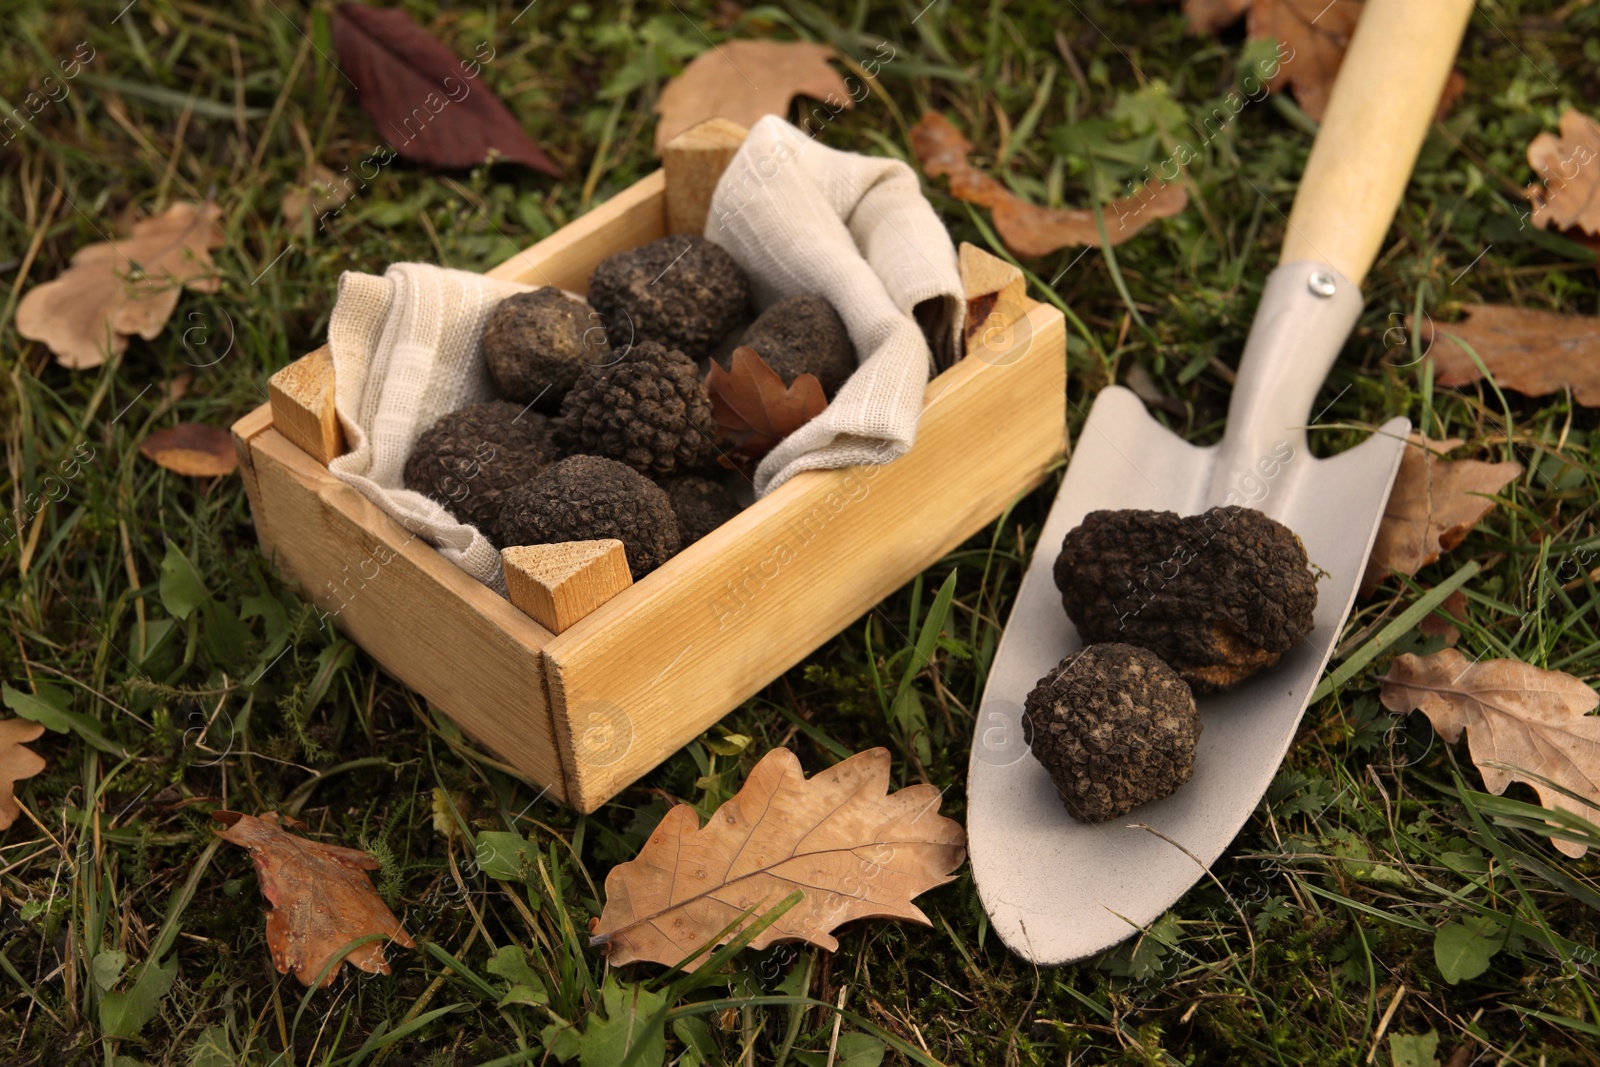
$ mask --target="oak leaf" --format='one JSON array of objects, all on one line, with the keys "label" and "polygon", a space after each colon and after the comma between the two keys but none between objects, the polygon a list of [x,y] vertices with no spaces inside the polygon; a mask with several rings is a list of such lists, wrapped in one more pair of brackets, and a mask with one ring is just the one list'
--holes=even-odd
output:
[{"label": "oak leaf", "polygon": [[[1100,240],[1095,209],[1052,209],[1024,202],[998,181],[967,162],[973,146],[940,112],[927,111],[911,131],[912,150],[929,177],[948,177],[951,196],[991,209],[996,230],[1013,254],[1029,258],[1045,255],[1066,247],[1098,244]],[[1104,223],[1110,245],[1116,246],[1133,237],[1151,222],[1178,214],[1187,204],[1187,196],[1181,186],[1163,184],[1159,179],[1148,182],[1141,193],[1105,204]]]},{"label": "oak leaf", "polygon": [[1600,318],[1564,315],[1540,310],[1494,305],[1464,305],[1468,317],[1459,322],[1433,327],[1434,343],[1429,352],[1437,384],[1454,387],[1481,381],[1483,374],[1467,349],[1476,353],[1499,386],[1530,396],[1541,396],[1570,387],[1578,405],[1600,408]]},{"label": "oak leaf", "polygon": [[654,109],[660,115],[654,139],[657,155],[672,138],[708,118],[724,118],[747,128],[766,115],[785,116],[796,94],[848,108],[855,104],[841,74],[827,62],[836,55],[827,45],[798,41],[734,40],[715,45],[692,60],[678,76],[664,85]]},{"label": "oak leaf", "polygon": [[[727,939],[796,889],[803,898],[750,942],[757,951],[779,940],[803,940],[833,952],[839,944],[829,931],[857,918],[882,917],[929,921],[910,899],[950,880],[965,856],[965,837],[959,823],[937,814],[941,791],[931,784],[917,784],[889,794],[890,753],[879,747],[853,756],[807,780],[796,756],[787,749],[773,749],[756,764],[744,786],[701,827],[694,808],[686,803],[670,809],[635,859],[613,868],[606,880],[606,904],[591,937],[615,966],[644,959],[674,965],[737,922]],[[686,967],[691,970],[708,958],[703,955]]]},{"label": "oak leaf", "polygon": [[166,469],[181,475],[193,477],[218,477],[232,473],[238,466],[238,456],[230,434],[218,428],[202,424],[185,423],[149,434],[140,444],[139,449],[144,456]]},{"label": "oak leaf", "polygon": [[21,807],[15,797],[14,788],[18,781],[35,776],[45,768],[47,761],[22,745],[37,739],[45,730],[42,724],[21,719],[0,720],[0,831],[9,828],[21,813]]},{"label": "oak leaf", "polygon": [[1280,42],[1277,70],[1265,82],[1275,91],[1289,84],[1301,109],[1310,117],[1320,121],[1324,116],[1333,85],[1363,6],[1354,0],[1254,0],[1247,15],[1247,31],[1250,39],[1274,39]]},{"label": "oak leaf", "polygon": [[[1383,682],[1381,701],[1392,713],[1405,714],[1416,708],[1428,717],[1437,735],[1454,744],[1466,730],[1470,754],[1491,794],[1501,794],[1512,781],[1523,781],[1535,789],[1544,808],[1570,812],[1591,821],[1600,821],[1600,718],[1588,715],[1600,702],[1600,694],[1577,678],[1508,659],[1470,661],[1452,648],[1424,657],[1404,653],[1396,658]],[[1581,857],[1587,849],[1580,843],[1553,838],[1554,847],[1568,856]],[[1547,779],[1586,799],[1580,803],[1539,779]]]},{"label": "oak leaf", "polygon": [[493,50],[484,58],[481,44],[473,59],[461,61],[399,8],[379,8],[344,2],[333,13],[333,35],[342,73],[354,84],[360,104],[395,153],[426,166],[449,169],[473,167],[483,163],[494,149],[502,160],[518,163],[559,179],[563,171],[529,137],[508,107],[479,80],[483,63],[494,59]]},{"label": "oak leaf", "polygon": [[1496,504],[1491,496],[1523,473],[1522,465],[1512,462],[1489,463],[1472,460],[1446,461],[1440,457],[1465,443],[1459,439],[1436,441],[1412,433],[1404,450],[1394,485],[1381,520],[1361,586],[1362,595],[1368,595],[1392,572],[1410,576],[1459,543]]},{"label": "oak leaf", "polygon": [[215,205],[182,202],[151,218],[134,223],[129,234],[118,241],[90,243],[76,252],[68,269],[53,280],[33,287],[18,305],[15,322],[21,336],[47,344],[62,365],[74,369],[89,369],[126,350],[129,335],[137,334],[149,341],[159,335],[174,311],[182,288],[209,293],[217,291],[221,280],[214,272],[210,252],[223,244],[224,236],[217,223],[222,211]]},{"label": "oak leaf", "polygon": [[1547,131],[1539,133],[1530,143],[1526,152],[1529,165],[1544,178],[1544,185],[1531,184],[1523,194],[1534,204],[1530,219],[1539,228],[1574,229],[1592,237],[1600,234],[1600,123],[1570,107],[1561,117],[1558,136]]},{"label": "oak leaf", "polygon": [[1454,623],[1466,620],[1467,614],[1467,601],[1463,592],[1458,589],[1453,592],[1431,613],[1418,623],[1418,629],[1426,636],[1443,638],[1446,647],[1454,647],[1460,639],[1460,629]]},{"label": "oak leaf", "polygon": [[778,373],[770,368],[753,348],[742,345],[733,351],[727,371],[713,359],[706,381],[720,442],[730,446],[721,456],[725,466],[749,472],[757,461],[786,437],[822,412],[827,402],[819,380],[809,373],[798,375],[787,387]]},{"label": "oak leaf", "polygon": [[[269,812],[264,818],[219,809],[211,817],[227,826],[218,836],[249,850],[266,902],[266,939],[278,972],[290,973],[308,987],[344,944],[365,935],[382,934],[406,948],[416,945],[376,892],[366,872],[380,868],[379,862],[367,853],[286,833],[281,824],[299,825],[295,820]],[[330,985],[345,961],[369,973],[391,973],[382,941],[372,941],[357,947],[331,966],[321,985]]]}]

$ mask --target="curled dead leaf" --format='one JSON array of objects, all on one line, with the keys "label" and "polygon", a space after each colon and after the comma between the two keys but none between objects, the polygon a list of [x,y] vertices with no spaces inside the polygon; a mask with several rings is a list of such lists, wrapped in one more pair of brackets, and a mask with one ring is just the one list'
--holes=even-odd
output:
[{"label": "curled dead leaf", "polygon": [[144,456],[166,469],[181,475],[193,477],[219,477],[232,473],[238,466],[238,457],[231,436],[224,430],[201,424],[186,423],[151,433],[138,447]]},{"label": "curled dead leaf", "polygon": [[1465,305],[1466,319],[1433,327],[1436,340],[1429,352],[1437,384],[1454,387],[1481,381],[1483,374],[1467,349],[1475,351],[1498,385],[1529,396],[1540,396],[1570,388],[1578,405],[1600,408],[1600,318],[1564,315],[1534,309],[1489,305]]},{"label": "curled dead leaf", "polygon": [[[880,747],[855,755],[807,780],[795,754],[778,748],[761,758],[738,793],[718,809],[703,828],[693,807],[685,804],[670,809],[635,859],[615,867],[606,878],[606,904],[591,937],[615,966],[641,959],[675,965],[737,921],[729,938],[798,888],[804,897],[750,942],[757,951],[779,940],[802,940],[832,951],[839,944],[829,931],[856,918],[900,918],[929,923],[910,899],[949,880],[966,855],[961,825],[937,813],[941,790],[921,783],[889,793],[889,753]],[[707,957],[701,956],[685,969],[694,970]]]},{"label": "curled dead leaf", "polygon": [[762,457],[786,437],[825,410],[827,402],[819,380],[812,374],[800,374],[786,387],[781,376],[771,369],[753,348],[741,345],[732,352],[728,371],[713,359],[706,380],[720,443],[729,446],[720,456],[726,466],[749,473]]},{"label": "curled dead leaf", "polygon": [[[1506,658],[1472,662],[1452,648],[1424,657],[1404,653],[1396,658],[1383,682],[1381,701],[1392,713],[1405,714],[1414,709],[1422,711],[1445,742],[1455,743],[1466,730],[1471,758],[1480,769],[1487,791],[1500,795],[1513,780],[1533,786],[1545,808],[1570,812],[1593,822],[1600,822],[1600,717],[1589,715],[1600,702],[1600,693],[1575,677]],[[1587,850],[1582,844],[1553,837],[1552,844],[1564,854],[1577,858]],[[1585,799],[1577,802],[1538,778],[1548,779]]]},{"label": "curled dead leaf", "polygon": [[766,115],[785,116],[796,94],[848,108],[855,106],[842,75],[828,63],[836,55],[829,46],[802,41],[732,40],[713,46],[690,62],[680,75],[665,84],[654,109],[660,115],[655,136],[655,151],[659,155],[668,141],[695,125],[710,118],[724,118],[748,129]]},{"label": "curled dead leaf", "polygon": [[1100,243],[1096,214],[1103,214],[1107,238],[1112,246],[1125,242],[1155,220],[1171,217],[1187,206],[1187,195],[1181,187],[1151,180],[1141,193],[1109,202],[1103,210],[1045,208],[1022,201],[998,181],[971,165],[967,159],[973,145],[941,113],[928,111],[911,131],[912,148],[924,171],[931,177],[948,177],[951,196],[991,209],[997,233],[1015,255],[1030,258],[1045,255],[1066,247]]},{"label": "curled dead leaf", "polygon": [[1435,441],[1414,433],[1409,437],[1361,585],[1361,595],[1368,595],[1392,572],[1409,576],[1459,544],[1495,505],[1492,496],[1523,473],[1523,466],[1513,462],[1489,463],[1472,460],[1448,461],[1439,458],[1465,443],[1459,439]]},{"label": "curled dead leaf", "polygon": [[[308,987],[342,947],[356,938],[379,933],[405,947],[415,948],[415,943],[376,892],[366,872],[380,868],[379,862],[367,853],[286,833],[281,824],[299,825],[291,818],[281,820],[276,812],[260,817],[220,809],[211,816],[227,828],[217,832],[221,838],[249,850],[267,906],[266,939],[278,972],[290,973]],[[391,973],[382,941],[370,941],[349,952],[329,969],[321,985],[329,985],[346,962],[369,973]]]},{"label": "curled dead leaf", "polygon": [[160,215],[134,223],[127,238],[87,245],[74,254],[70,267],[55,279],[30,288],[17,307],[15,322],[21,336],[47,344],[62,365],[74,369],[91,368],[126,350],[128,337],[136,334],[148,340],[158,336],[173,313],[182,288],[216,293],[221,279],[215,275],[210,251],[223,245],[224,236],[218,224],[222,210],[215,204],[175,203]]},{"label": "curled dead leaf", "polygon": [[1590,236],[1600,235],[1600,123],[1570,107],[1561,117],[1559,136],[1543,131],[1531,141],[1527,150],[1528,164],[1545,180],[1542,187],[1536,183],[1529,186],[1524,195],[1532,202],[1531,221],[1539,228],[1574,229]]},{"label": "curled dead leaf", "polygon": [[0,831],[9,828],[21,813],[21,807],[15,797],[14,789],[17,782],[38,775],[46,766],[46,760],[22,745],[40,737],[45,728],[42,724],[22,719],[0,720]]}]

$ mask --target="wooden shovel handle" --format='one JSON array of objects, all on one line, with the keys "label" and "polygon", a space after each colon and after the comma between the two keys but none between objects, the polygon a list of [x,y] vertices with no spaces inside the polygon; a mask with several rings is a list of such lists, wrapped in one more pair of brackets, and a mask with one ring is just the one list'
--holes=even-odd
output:
[{"label": "wooden shovel handle", "polygon": [[1358,286],[1373,263],[1393,217],[1436,109],[1473,5],[1473,0],[1367,0],[1340,70],[1296,196],[1282,248],[1282,261],[1317,260],[1332,266]]}]

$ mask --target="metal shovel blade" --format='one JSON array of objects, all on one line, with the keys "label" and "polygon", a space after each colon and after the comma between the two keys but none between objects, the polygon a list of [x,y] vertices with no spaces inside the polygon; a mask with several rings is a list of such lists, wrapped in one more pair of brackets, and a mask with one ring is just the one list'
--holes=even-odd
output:
[{"label": "metal shovel blade", "polygon": [[[1194,884],[1230,844],[1264,795],[1289,746],[1350,609],[1396,472],[1410,422],[1396,417],[1364,443],[1329,460],[1311,457],[1304,437],[1312,400],[1361,309],[1360,292],[1343,278],[1333,296],[1326,293],[1330,267],[1301,262],[1281,265],[1270,278],[1240,366],[1224,441],[1213,447],[1190,446],[1154,421],[1134,394],[1116,386],[1102,390],[1082,432],[1008,622],[980,704],[969,770],[968,845],[978,889],[996,932],[1013,951],[1041,965],[1061,965],[1101,952],[1153,922]],[[1081,640],[1066,615],[1051,571],[1063,537],[1094,509],[1153,509],[1194,515],[1224,501],[1255,507],[1298,533],[1320,578],[1314,629],[1308,640],[1234,691],[1197,700],[1203,723],[1193,778],[1170,796],[1106,823],[1085,824],[1070,817],[1045,771],[1029,751],[1021,712],[1025,695]]]}]

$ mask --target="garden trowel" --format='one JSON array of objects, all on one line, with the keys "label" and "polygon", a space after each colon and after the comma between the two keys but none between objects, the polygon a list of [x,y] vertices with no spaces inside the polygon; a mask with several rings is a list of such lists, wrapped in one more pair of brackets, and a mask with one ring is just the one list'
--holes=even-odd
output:
[{"label": "garden trowel", "polygon": [[[1278,266],[1269,277],[1242,356],[1222,442],[1206,449],[1189,445],[1153,420],[1133,393],[1113,385],[1101,391],[1079,438],[993,663],[978,715],[969,772],[968,841],[978,890],[997,933],[1013,951],[1039,964],[1063,964],[1098,953],[1147,927],[1186,892],[1230,844],[1258,804],[1285,755],[1349,612],[1396,473],[1410,422],[1394,417],[1362,444],[1330,459],[1313,459],[1305,436],[1322,383],[1363,309],[1359,287],[1391,222],[1435,109],[1471,10],[1472,0],[1367,0],[1296,194]],[[1024,697],[1065,654],[1082,647],[1052,579],[1052,565],[1065,535],[1096,509],[1153,509],[1193,516],[1223,502],[1254,506],[1298,533],[1319,576],[1314,630],[1308,640],[1232,691],[1197,700],[1203,723],[1193,778],[1170,796],[1107,822],[1089,825],[1071,817],[1028,745],[1021,714]]]}]

